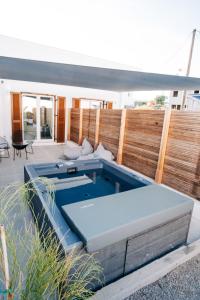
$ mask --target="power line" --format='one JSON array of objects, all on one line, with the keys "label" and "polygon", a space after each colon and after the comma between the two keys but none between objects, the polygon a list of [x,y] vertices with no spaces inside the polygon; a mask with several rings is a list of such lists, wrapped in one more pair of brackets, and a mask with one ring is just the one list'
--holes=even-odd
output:
[{"label": "power line", "polygon": [[[188,35],[184,41],[176,50],[173,54],[169,56],[169,58],[165,60],[163,64],[166,64],[172,61],[173,61],[173,60],[181,50],[183,50],[191,37],[192,33],[192,30]],[[199,32],[200,34],[200,31]]]},{"label": "power line", "polygon": [[[193,56],[193,54],[195,39],[197,30],[195,28],[192,33],[192,39],[190,49],[189,57],[187,67],[186,76],[189,76],[190,74],[191,65]],[[183,98],[182,105],[182,109],[184,109],[185,108],[186,96],[187,91],[185,90],[184,89]]]}]

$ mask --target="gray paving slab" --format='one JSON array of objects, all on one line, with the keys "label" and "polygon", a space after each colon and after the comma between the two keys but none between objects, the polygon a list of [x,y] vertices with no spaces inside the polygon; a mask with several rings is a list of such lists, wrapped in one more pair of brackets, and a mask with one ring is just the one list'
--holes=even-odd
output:
[{"label": "gray paving slab", "polygon": [[150,285],[145,287],[138,291],[133,295],[125,300],[199,300],[200,298],[200,254],[189,261],[180,266],[170,273],[154,283]]}]

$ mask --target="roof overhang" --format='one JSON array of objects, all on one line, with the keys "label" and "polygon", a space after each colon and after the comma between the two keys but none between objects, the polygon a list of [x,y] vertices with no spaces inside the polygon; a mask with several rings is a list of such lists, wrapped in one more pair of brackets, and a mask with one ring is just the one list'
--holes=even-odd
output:
[{"label": "roof overhang", "polygon": [[77,65],[59,63],[42,61],[0,56],[0,78],[5,79],[45,83],[88,88],[106,90],[119,92],[132,91],[172,90],[189,90],[200,89],[200,78],[170,75],[159,74],[125,70]]}]

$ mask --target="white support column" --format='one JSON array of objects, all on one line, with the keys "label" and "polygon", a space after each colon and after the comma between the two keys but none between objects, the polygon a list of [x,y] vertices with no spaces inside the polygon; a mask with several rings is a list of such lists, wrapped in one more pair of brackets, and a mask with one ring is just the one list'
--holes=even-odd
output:
[{"label": "white support column", "polygon": [[126,92],[122,92],[118,94],[120,95],[120,97],[119,104],[117,108],[120,109],[121,109],[125,108],[126,102],[127,104],[128,97],[128,93]]}]

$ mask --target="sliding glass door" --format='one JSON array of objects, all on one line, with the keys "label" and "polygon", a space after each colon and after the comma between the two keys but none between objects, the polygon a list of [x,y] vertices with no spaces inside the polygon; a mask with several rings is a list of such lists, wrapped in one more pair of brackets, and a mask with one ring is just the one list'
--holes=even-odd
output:
[{"label": "sliding glass door", "polygon": [[54,124],[54,96],[44,96],[28,94],[22,94],[22,105],[23,127],[23,140],[46,141],[54,141],[54,130],[53,132]]},{"label": "sliding glass door", "polygon": [[37,100],[36,96],[22,96],[22,106],[23,114],[22,112],[23,122],[23,139],[26,140],[36,140],[37,138]]},{"label": "sliding glass door", "polygon": [[46,97],[42,96],[41,98],[40,96],[40,139],[45,140],[52,140],[53,138],[53,105],[54,105],[52,97]]}]

